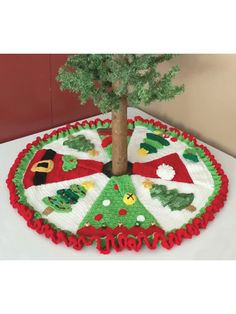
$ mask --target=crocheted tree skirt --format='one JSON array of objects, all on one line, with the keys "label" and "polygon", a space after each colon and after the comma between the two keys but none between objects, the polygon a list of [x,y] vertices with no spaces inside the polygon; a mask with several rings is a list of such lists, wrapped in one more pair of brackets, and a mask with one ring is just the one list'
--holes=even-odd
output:
[{"label": "crocheted tree skirt", "polygon": [[169,128],[159,121],[145,120],[139,116],[132,120],[128,120],[128,146],[129,174],[117,177],[111,176],[111,160],[112,152],[111,121],[98,119],[66,126],[47,134],[28,145],[18,156],[9,173],[7,181],[11,204],[26,221],[28,226],[51,240],[56,244],[63,242],[69,247],[79,250],[85,245],[89,246],[95,244],[100,253],[109,253],[112,248],[118,252],[124,249],[139,251],[144,244],[150,249],[155,249],[159,244],[166,249],[172,248],[174,244],[180,245],[183,239],[198,235],[201,229],[205,229],[209,221],[213,220],[216,212],[223,206],[228,190],[228,180],[221,167],[206,147],[197,143],[194,137],[174,128]]}]

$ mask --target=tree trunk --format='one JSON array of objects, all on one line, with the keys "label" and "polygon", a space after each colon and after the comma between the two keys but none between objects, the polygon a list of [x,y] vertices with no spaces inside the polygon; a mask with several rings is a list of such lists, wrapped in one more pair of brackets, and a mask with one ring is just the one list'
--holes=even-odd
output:
[{"label": "tree trunk", "polygon": [[53,209],[50,207],[48,207],[45,209],[44,210],[42,213],[42,214],[47,216],[53,212]]},{"label": "tree trunk", "polygon": [[127,148],[127,134],[128,130],[127,113],[127,99],[124,97],[122,97],[119,111],[112,110],[112,173],[114,176],[118,176],[126,174],[128,169]]}]

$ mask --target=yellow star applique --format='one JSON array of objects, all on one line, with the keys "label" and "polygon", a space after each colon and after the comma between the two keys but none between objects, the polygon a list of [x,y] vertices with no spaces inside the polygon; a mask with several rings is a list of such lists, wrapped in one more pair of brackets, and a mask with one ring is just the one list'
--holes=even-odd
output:
[{"label": "yellow star applique", "polygon": [[163,132],[159,130],[155,130],[153,133],[157,135],[162,135],[163,133]]},{"label": "yellow star applique", "polygon": [[99,153],[97,150],[93,149],[88,152],[90,156],[94,157],[100,154]]},{"label": "yellow star applique", "polygon": [[138,155],[141,156],[146,156],[148,153],[148,151],[143,148],[140,148],[138,151]]},{"label": "yellow star applique", "polygon": [[153,182],[151,180],[147,179],[143,182],[144,187],[150,189],[152,188]]},{"label": "yellow star applique", "polygon": [[88,190],[95,188],[94,187],[94,183],[91,181],[86,181],[81,184],[86,190]]}]

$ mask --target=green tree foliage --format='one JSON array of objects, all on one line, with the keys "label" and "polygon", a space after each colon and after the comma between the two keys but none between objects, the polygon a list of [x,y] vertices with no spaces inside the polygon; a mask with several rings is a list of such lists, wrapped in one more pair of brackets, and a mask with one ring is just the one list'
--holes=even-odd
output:
[{"label": "green tree foliage", "polygon": [[151,187],[150,193],[152,198],[157,198],[161,203],[164,207],[168,205],[171,210],[181,210],[188,207],[193,201],[194,197],[194,193],[179,193],[177,189],[174,189],[168,190],[165,185],[153,184],[152,189]]},{"label": "green tree foliage", "polygon": [[180,69],[177,65],[171,67],[169,71],[163,74],[158,69],[158,65],[173,58],[171,54],[154,55],[146,54],[141,55],[131,54],[82,54],[69,56],[67,61],[59,70],[57,79],[60,83],[61,90],[68,90],[78,94],[82,103],[86,103],[90,98],[97,105],[102,112],[106,112],[112,109],[119,110],[120,100],[121,97],[126,97],[129,106],[138,106],[141,102],[146,105],[155,100],[159,101],[172,99],[184,89],[183,85],[174,85],[172,81]]},{"label": "green tree foliage", "polygon": [[72,184],[69,189],[64,189],[58,190],[54,196],[48,196],[43,198],[42,201],[47,205],[53,210],[57,212],[62,213],[70,212],[72,209],[71,205],[77,203],[79,199],[83,198],[86,194],[86,190],[84,187],[77,184]]},{"label": "green tree foliage", "polygon": [[69,148],[76,149],[76,150],[86,152],[93,149],[94,148],[94,144],[88,139],[83,135],[82,134],[75,136],[71,136],[70,138],[63,142],[63,145],[65,145],[69,147]]}]

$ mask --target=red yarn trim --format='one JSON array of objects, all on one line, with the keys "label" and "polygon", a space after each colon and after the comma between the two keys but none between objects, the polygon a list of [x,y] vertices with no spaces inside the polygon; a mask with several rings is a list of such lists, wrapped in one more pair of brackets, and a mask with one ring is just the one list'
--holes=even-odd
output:
[{"label": "red yarn trim", "polygon": [[112,136],[108,136],[104,138],[101,143],[101,146],[104,148],[111,144],[112,144]]},{"label": "red yarn trim", "polygon": [[[215,214],[222,208],[226,199],[228,190],[228,179],[221,167],[207,148],[201,144],[197,144],[197,140],[186,132],[182,132],[175,128],[169,128],[169,130],[174,132],[194,142],[195,146],[200,147],[209,158],[221,178],[222,183],[218,194],[202,215],[193,219],[191,224],[187,224],[185,228],[180,228],[166,234],[162,229],[157,226],[151,226],[147,229],[136,226],[129,229],[123,226],[119,226],[114,229],[108,228],[109,227],[97,229],[91,226],[82,228],[78,230],[77,235],[68,235],[63,231],[58,231],[53,228],[41,218],[34,220],[34,211],[25,205],[20,203],[15,184],[12,180],[19,165],[21,160],[33,145],[37,145],[40,141],[44,141],[60,132],[75,128],[80,125],[84,126],[87,124],[96,126],[98,122],[103,124],[112,122],[108,119],[103,120],[98,119],[88,122],[86,120],[81,123],[79,121],[72,125],[68,124],[66,126],[53,131],[49,135],[45,134],[43,138],[37,137],[31,144],[27,144],[26,148],[21,151],[10,169],[8,177],[6,181],[10,194],[10,203],[27,222],[28,226],[40,234],[44,234],[48,238],[49,238],[56,244],[63,243],[67,246],[79,250],[84,246],[89,246],[95,243],[99,252],[105,254],[109,253],[112,247],[117,253],[125,248],[129,250],[139,251],[143,244],[148,248],[152,250],[156,248],[159,243],[166,249],[171,249],[175,244],[180,245],[184,239],[189,239],[195,235],[199,235],[201,229],[205,229],[210,221],[214,219]],[[164,129],[168,129],[168,127],[159,121],[150,120],[135,116],[135,120],[129,119],[128,123],[134,123],[134,121],[139,121],[157,126]]]}]

